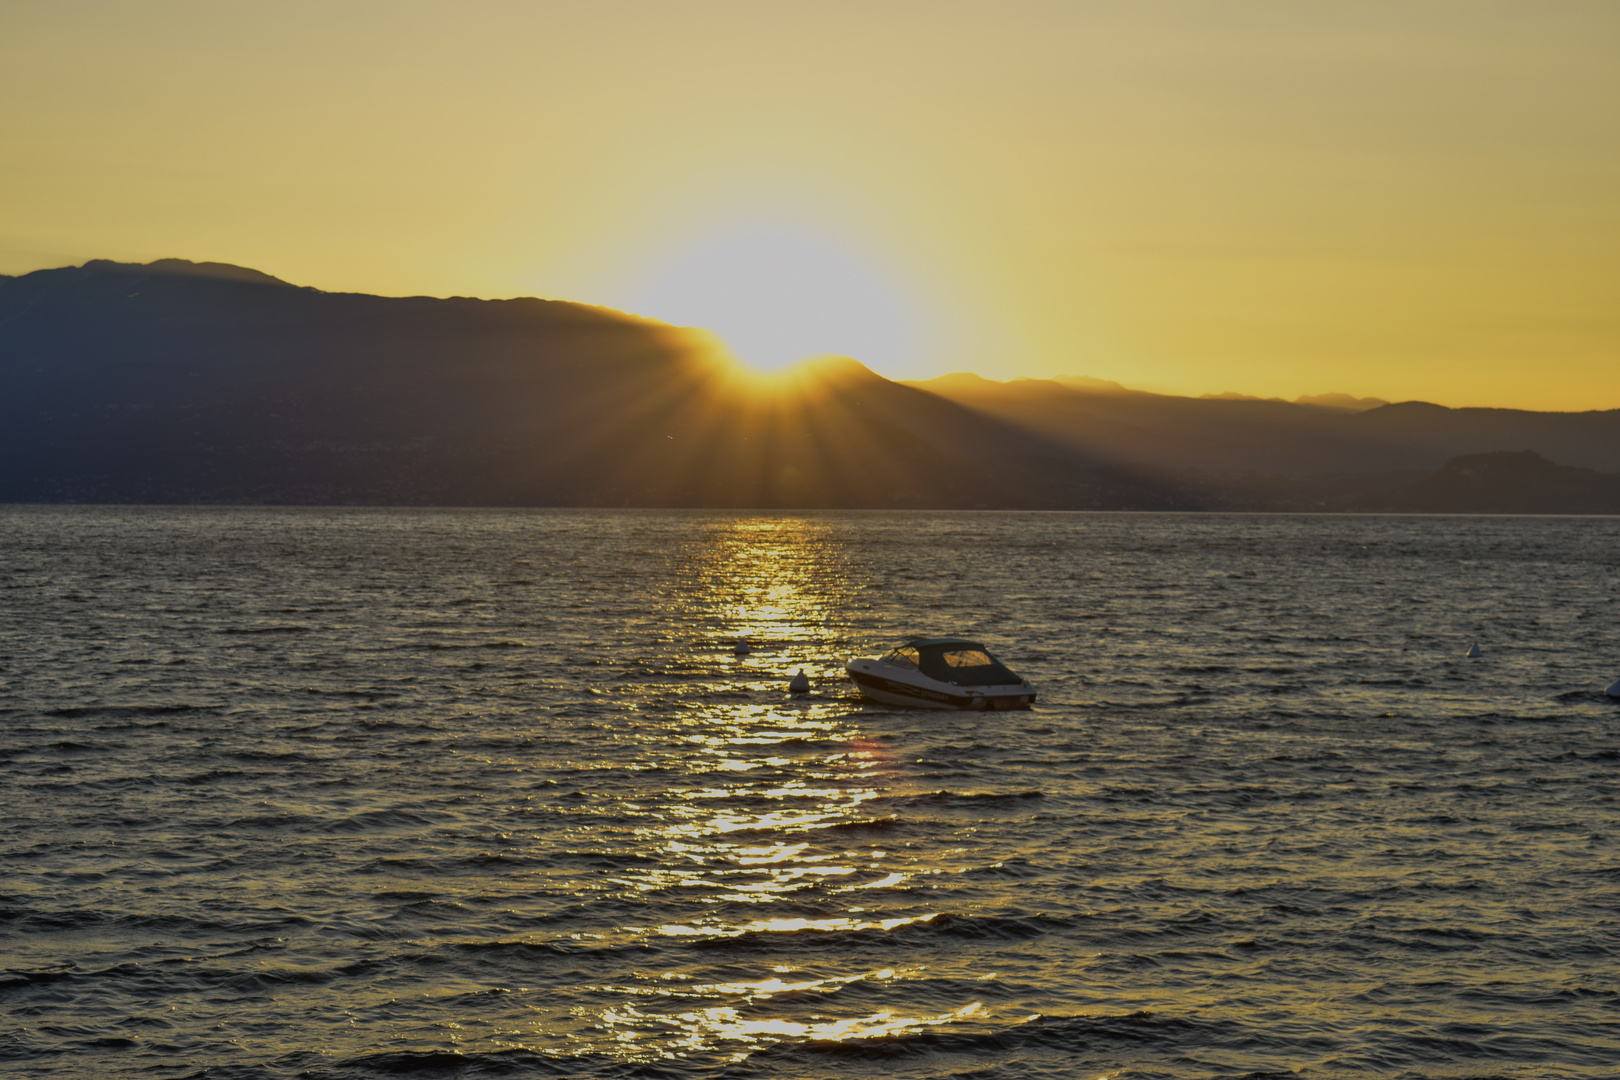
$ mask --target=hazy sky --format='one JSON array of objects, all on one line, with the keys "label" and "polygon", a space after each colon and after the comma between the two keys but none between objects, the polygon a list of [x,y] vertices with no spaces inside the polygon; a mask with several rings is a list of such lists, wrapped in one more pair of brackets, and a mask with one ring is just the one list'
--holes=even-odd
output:
[{"label": "hazy sky", "polygon": [[327,290],[579,299],[716,329],[761,364],[822,350],[849,352],[890,376],[1087,374],[1169,392],[1237,391],[1286,397],[1328,391],[1455,404],[1575,409],[1620,407],[1620,2],[1226,1],[1190,2],[582,2],[97,2],[0,0],[0,272],[14,273],[101,257],[141,261],[167,256],[234,262]]}]

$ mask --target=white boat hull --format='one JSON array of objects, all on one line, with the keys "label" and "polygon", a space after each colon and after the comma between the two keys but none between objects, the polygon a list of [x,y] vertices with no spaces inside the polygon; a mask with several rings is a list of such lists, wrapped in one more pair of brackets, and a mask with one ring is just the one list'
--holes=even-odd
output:
[{"label": "white boat hull", "polygon": [[898,669],[877,660],[857,659],[847,662],[846,671],[866,699],[880,704],[941,710],[992,711],[1030,708],[1036,698],[1034,688],[1027,683],[993,686],[964,687],[932,679],[917,672]]}]

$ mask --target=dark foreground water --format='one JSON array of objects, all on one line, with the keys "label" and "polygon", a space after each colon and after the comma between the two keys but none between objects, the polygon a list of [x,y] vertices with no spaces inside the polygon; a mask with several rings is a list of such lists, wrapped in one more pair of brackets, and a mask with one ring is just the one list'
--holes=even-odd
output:
[{"label": "dark foreground water", "polygon": [[[933,514],[11,508],[0,509],[0,1065],[5,1076],[284,1077],[1227,1077],[1615,1077],[1620,1069],[1620,707],[1602,693],[1619,676],[1620,519]],[[861,707],[840,677],[842,660],[923,630],[980,636],[1042,691],[1033,713],[946,715]],[[791,701],[783,687],[802,665],[817,692]],[[730,642],[745,633],[757,651],[737,660]]]}]

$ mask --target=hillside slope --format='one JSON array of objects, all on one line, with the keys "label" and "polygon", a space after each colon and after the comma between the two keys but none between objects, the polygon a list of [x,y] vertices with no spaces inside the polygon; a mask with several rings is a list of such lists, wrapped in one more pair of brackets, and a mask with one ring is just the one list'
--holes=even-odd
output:
[{"label": "hillside slope", "polygon": [[320,292],[230,264],[162,260],[145,266],[102,261],[0,280],[0,502],[73,502],[1229,510],[1305,511],[1391,509],[1509,512],[1619,512],[1600,473],[1533,473],[1539,464],[1489,464],[1490,476],[1514,475],[1471,495],[1453,472],[1424,476],[1459,455],[1528,451],[1537,462],[1620,470],[1620,412],[1563,414],[1448,409],[1416,402],[1358,410],[1274,401],[1171,398],[1081,381],[997,383],[962,375],[908,385],[881,378],[850,358],[825,358],[768,381],[738,371],[702,333],[561,301],[398,298]]},{"label": "hillside slope", "polygon": [[958,374],[908,384],[1016,424],[1094,460],[1168,467],[1301,474],[1435,469],[1452,457],[1476,453],[1531,449],[1561,463],[1607,471],[1620,471],[1620,409],[1574,413],[1545,413],[1506,409],[1456,409],[1420,402],[1393,403],[1366,410],[1249,399],[1187,398],[1030,379],[996,382],[972,375]]},{"label": "hillside slope", "polygon": [[168,260],[142,266],[99,261],[0,281],[0,501],[389,503],[461,505],[974,505],[997,500],[997,475],[981,458],[1065,452],[1022,430],[931,394],[881,379],[852,361],[829,362],[769,395],[738,376],[693,332],[571,303],[530,299],[390,298],[302,289],[246,268]]}]

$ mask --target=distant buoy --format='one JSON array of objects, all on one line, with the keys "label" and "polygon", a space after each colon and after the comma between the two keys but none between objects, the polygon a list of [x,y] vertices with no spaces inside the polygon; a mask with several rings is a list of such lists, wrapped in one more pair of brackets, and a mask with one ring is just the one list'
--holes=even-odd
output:
[{"label": "distant buoy", "polygon": [[[807,693],[810,688],[810,682],[801,667],[798,672],[790,681],[788,685],[789,691],[796,694]],[[1617,687],[1620,687],[1620,683],[1617,683]]]},{"label": "distant buoy", "polygon": [[1483,653],[1478,644],[1474,643],[1470,647],[1466,654],[1467,657],[1472,658],[1477,658],[1483,656]]},{"label": "distant buoy", "polygon": [[747,655],[752,651],[745,638],[739,638],[736,642],[733,649],[734,655],[741,656]]},{"label": "distant buoy", "polygon": [[1605,694],[1610,697],[1620,699],[1620,680],[1617,680],[1606,688]]}]

